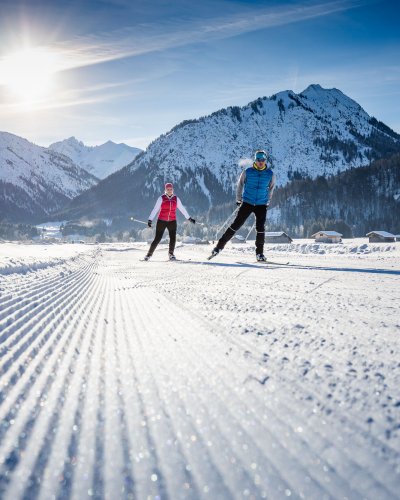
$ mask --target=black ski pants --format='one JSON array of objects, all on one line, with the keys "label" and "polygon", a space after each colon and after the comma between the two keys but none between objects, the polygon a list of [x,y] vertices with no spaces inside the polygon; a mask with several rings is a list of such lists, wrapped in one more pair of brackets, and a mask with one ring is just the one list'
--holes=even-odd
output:
[{"label": "black ski pants", "polygon": [[256,218],[256,239],[255,243],[256,247],[256,254],[261,254],[263,253],[265,238],[265,226],[267,210],[266,205],[253,205],[243,202],[239,209],[236,217],[232,224],[228,228],[219,240],[216,246],[217,249],[222,250],[228,241],[233,237],[235,233],[245,222],[251,213],[254,213]]},{"label": "black ski pants", "polygon": [[165,229],[168,229],[169,235],[169,253],[173,254],[174,252],[176,242],[177,222],[176,220],[172,221],[167,221],[158,219],[156,226],[156,231],[154,239],[150,246],[148,253],[149,256],[153,255],[156,248],[160,242],[164,233]]}]

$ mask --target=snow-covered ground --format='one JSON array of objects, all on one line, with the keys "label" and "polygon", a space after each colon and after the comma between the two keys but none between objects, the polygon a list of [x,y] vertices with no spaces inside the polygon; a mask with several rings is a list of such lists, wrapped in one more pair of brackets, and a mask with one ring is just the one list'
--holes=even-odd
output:
[{"label": "snow-covered ground", "polygon": [[94,246],[77,244],[52,244],[48,243],[44,241],[31,244],[15,243],[0,243],[0,276],[7,274],[15,275],[17,273],[25,273],[40,269],[57,266],[64,265],[71,260],[75,259],[79,255],[92,251]]},{"label": "snow-covered ground", "polygon": [[337,246],[297,240],[291,245],[266,245],[266,254],[279,265],[256,264],[252,244],[233,244],[211,262],[204,260],[213,246],[179,245],[175,253],[182,261],[168,263],[166,246],[162,244],[149,262],[141,261],[148,244],[59,245],[34,245],[0,244],[0,498],[149,499],[277,499],[281,498],[336,499],[396,499],[400,490],[400,243],[370,244],[360,238]]}]

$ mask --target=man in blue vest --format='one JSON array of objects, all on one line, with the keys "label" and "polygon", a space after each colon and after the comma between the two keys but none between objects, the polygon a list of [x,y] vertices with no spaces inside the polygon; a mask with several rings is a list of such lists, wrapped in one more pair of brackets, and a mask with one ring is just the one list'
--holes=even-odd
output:
[{"label": "man in blue vest", "polygon": [[213,250],[210,259],[218,255],[235,233],[244,223],[252,212],[256,218],[256,255],[257,261],[264,262],[266,261],[263,251],[265,238],[265,225],[267,210],[271,199],[275,184],[275,175],[272,170],[267,164],[267,153],[263,150],[256,150],[254,157],[254,161],[252,166],[242,171],[237,185],[236,202],[240,208],[235,219],[222,236]]}]

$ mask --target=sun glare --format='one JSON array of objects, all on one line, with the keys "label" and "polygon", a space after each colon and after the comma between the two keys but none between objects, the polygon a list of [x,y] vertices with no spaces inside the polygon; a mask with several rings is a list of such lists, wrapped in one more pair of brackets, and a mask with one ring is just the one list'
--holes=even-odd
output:
[{"label": "sun glare", "polygon": [[28,48],[5,56],[0,62],[0,67],[1,83],[6,86],[15,99],[22,104],[28,105],[49,98],[52,90],[54,73],[56,72],[56,54],[48,49],[40,48]]}]

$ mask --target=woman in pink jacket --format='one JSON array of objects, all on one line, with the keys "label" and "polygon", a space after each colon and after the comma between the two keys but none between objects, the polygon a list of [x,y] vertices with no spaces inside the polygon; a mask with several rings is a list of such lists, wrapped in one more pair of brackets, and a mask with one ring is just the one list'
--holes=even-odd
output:
[{"label": "woman in pink jacket", "polygon": [[189,216],[187,211],[177,196],[173,194],[173,187],[172,183],[165,183],[165,193],[157,199],[156,203],[148,219],[148,226],[151,227],[155,216],[159,211],[156,227],[156,232],[155,237],[144,260],[149,260],[161,240],[165,230],[168,229],[169,235],[169,260],[176,260],[174,253],[177,227],[176,214],[177,209],[182,213],[184,217],[194,224],[195,220]]}]

